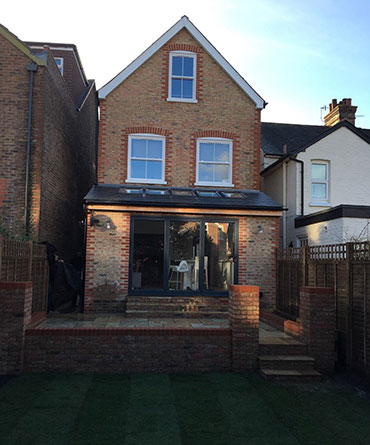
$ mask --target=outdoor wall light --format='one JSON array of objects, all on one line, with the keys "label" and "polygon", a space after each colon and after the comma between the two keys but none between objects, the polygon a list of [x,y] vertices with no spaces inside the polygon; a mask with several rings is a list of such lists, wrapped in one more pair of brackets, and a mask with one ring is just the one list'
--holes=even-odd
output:
[{"label": "outdoor wall light", "polygon": [[260,225],[258,225],[258,229],[259,233],[263,233],[264,231],[262,226]]},{"label": "outdoor wall light", "polygon": [[107,216],[102,214],[100,215],[95,216],[93,212],[92,212],[90,220],[90,226],[94,226],[101,231],[105,231],[112,230],[116,229],[116,227],[111,219]]}]

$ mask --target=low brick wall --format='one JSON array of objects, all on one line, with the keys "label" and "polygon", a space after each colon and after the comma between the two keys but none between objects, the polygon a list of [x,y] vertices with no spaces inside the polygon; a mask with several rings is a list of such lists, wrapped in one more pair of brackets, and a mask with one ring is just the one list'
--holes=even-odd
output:
[{"label": "low brick wall", "polygon": [[24,372],[81,372],[104,373],[157,372],[192,372],[229,371],[231,367],[231,339],[232,333],[230,329],[212,329],[134,328],[106,328],[102,329],[81,328],[39,329],[35,328],[26,330],[26,338],[24,368]]},{"label": "low brick wall", "polygon": [[300,287],[300,313],[302,329],[302,338],[307,343],[309,355],[315,358],[316,362],[315,368],[319,371],[325,373],[333,373],[335,364],[335,347],[336,325],[335,300],[334,289],[323,287]]},{"label": "low brick wall", "polygon": [[23,366],[24,338],[26,326],[30,324],[31,320],[32,302],[32,282],[0,282],[0,375],[15,374],[22,372]]},{"label": "low brick wall", "polygon": [[255,286],[231,285],[230,287],[229,314],[232,332],[232,369],[236,372],[243,372],[253,370],[257,368],[257,364],[259,344],[259,287]]}]

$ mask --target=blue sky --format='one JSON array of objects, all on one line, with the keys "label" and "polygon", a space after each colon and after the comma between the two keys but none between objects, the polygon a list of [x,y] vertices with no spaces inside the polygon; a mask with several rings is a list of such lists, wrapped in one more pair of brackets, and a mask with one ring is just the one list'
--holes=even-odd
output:
[{"label": "blue sky", "polygon": [[235,68],[268,103],[262,114],[262,121],[316,124],[320,125],[320,107],[328,105],[332,98],[340,99],[350,97],[354,105],[358,105],[356,126],[370,129],[370,0],[320,0],[188,0],[184,3],[171,0],[146,1],[142,0],[66,1],[55,3],[55,11],[50,1],[41,0],[25,1],[6,2],[2,7],[1,23],[23,40],[75,43],[78,48],[87,76],[96,79],[98,88],[104,85],[185,14]]}]

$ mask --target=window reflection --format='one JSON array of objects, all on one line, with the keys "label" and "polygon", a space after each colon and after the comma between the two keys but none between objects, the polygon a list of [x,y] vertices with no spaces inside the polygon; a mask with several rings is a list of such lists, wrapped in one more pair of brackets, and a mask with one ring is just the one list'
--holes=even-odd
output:
[{"label": "window reflection", "polygon": [[170,290],[197,290],[199,281],[199,234],[200,226],[199,222],[187,221],[171,221],[169,229],[170,230],[169,239],[170,244],[169,249],[169,268],[170,266],[168,286]]},{"label": "window reflection", "polygon": [[234,240],[235,224],[226,222],[221,223],[213,222],[205,222],[205,245],[204,268],[204,288],[211,290],[227,290],[229,284],[234,283],[234,261],[235,249]]}]

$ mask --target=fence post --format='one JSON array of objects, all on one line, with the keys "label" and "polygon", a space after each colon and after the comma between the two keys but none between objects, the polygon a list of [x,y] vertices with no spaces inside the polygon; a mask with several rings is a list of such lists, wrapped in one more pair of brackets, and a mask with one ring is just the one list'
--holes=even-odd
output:
[{"label": "fence post", "polygon": [[29,253],[28,270],[28,274],[27,281],[32,281],[32,272],[33,254],[33,242],[31,241],[28,242]]},{"label": "fence post", "polygon": [[302,282],[303,280],[302,286],[307,286],[308,284],[308,268],[309,252],[309,248],[308,246],[304,246],[303,249],[302,261],[303,261],[302,267],[303,273]]},{"label": "fence post", "polygon": [[352,273],[353,247],[354,243],[346,242],[346,278],[347,302],[346,307],[347,311],[346,316],[346,361],[348,367],[352,362],[352,318],[353,308]]}]

